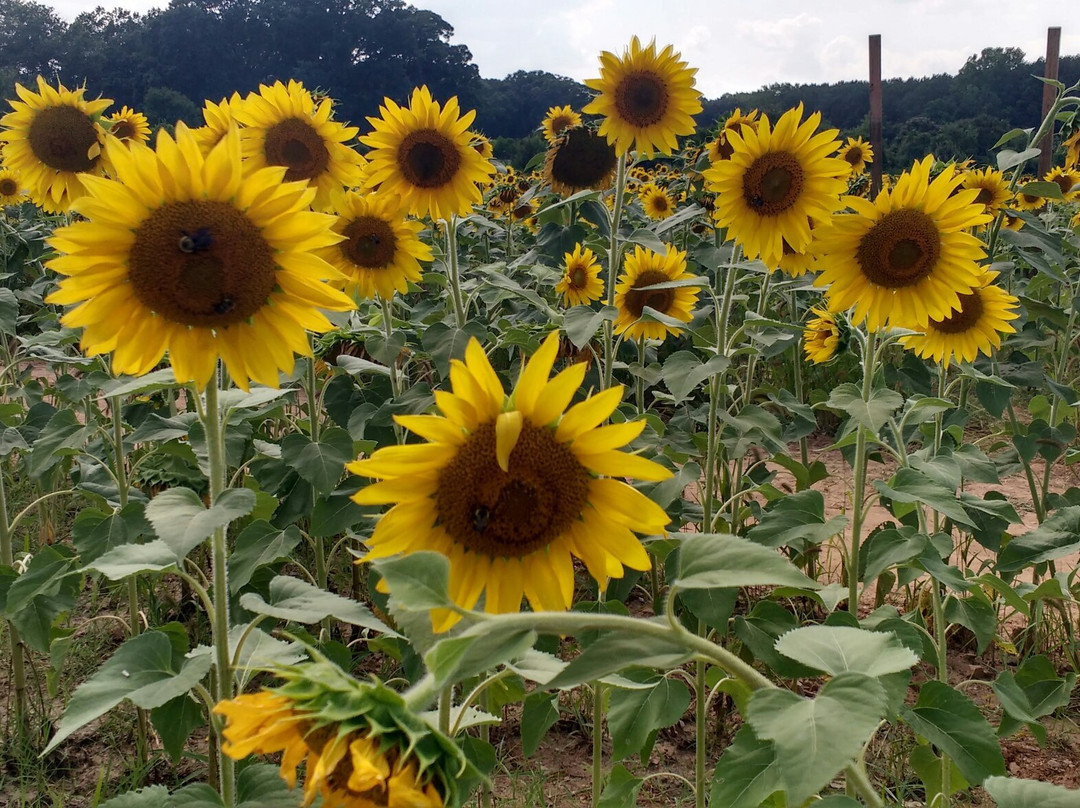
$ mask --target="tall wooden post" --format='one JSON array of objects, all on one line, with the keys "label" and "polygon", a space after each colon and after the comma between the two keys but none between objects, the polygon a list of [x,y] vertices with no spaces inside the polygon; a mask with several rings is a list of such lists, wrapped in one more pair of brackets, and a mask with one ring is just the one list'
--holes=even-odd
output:
[{"label": "tall wooden post", "polygon": [[[1060,27],[1048,27],[1045,69],[1044,75],[1046,79],[1057,80],[1061,29]],[[1051,169],[1054,135],[1054,126],[1038,145],[1041,150],[1038,166],[1038,179],[1044,177]],[[1055,88],[1048,84],[1043,84],[1042,119],[1046,117],[1053,105],[1057,92]]]},{"label": "tall wooden post", "polygon": [[882,188],[882,167],[884,156],[882,118],[881,41],[881,34],[869,35],[869,138],[875,156],[871,166],[871,198],[875,197]]}]

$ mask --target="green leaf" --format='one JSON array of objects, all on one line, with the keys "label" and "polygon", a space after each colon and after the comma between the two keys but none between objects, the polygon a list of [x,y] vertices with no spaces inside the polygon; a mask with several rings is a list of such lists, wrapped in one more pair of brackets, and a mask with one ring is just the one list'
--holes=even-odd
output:
[{"label": "green leaf", "polygon": [[85,445],[94,433],[94,428],[81,423],[72,408],[56,411],[34,441],[27,466],[30,476],[38,478],[56,465],[60,457],[77,454]]},{"label": "green leaf", "polygon": [[824,515],[824,494],[815,490],[805,490],[779,499],[765,512],[759,523],[748,532],[746,538],[755,543],[774,548],[789,546],[802,550],[808,546],[820,544],[843,532],[848,519],[840,514],[826,521]]},{"label": "green leaf", "polygon": [[108,551],[92,562],[86,565],[85,569],[99,571],[111,580],[121,580],[135,574],[149,572],[158,572],[177,565],[178,559],[170,546],[160,539],[156,539],[147,543],[135,545],[128,544],[116,547]]},{"label": "green leaf", "polygon": [[[1016,194],[1060,200],[1064,199],[1061,191],[1061,187],[1058,183],[1051,181],[1032,181],[1026,183],[1016,190]],[[1037,148],[1030,151],[1038,152]]]},{"label": "green leaf", "polygon": [[1035,733],[1040,718],[1068,705],[1071,693],[1076,683],[1076,674],[1071,672],[1064,677],[1059,676],[1052,663],[1043,654],[1026,659],[1016,671],[1002,671],[991,685],[1010,721],[1003,720],[997,734],[1002,735],[1019,728],[1019,723],[1027,723]]},{"label": "green leaf", "polygon": [[203,726],[207,723],[203,708],[200,703],[187,694],[183,694],[150,711],[150,721],[161,738],[164,749],[174,764],[178,763],[183,754],[185,743],[195,729]]},{"label": "green leaf", "polygon": [[235,546],[228,559],[229,581],[230,593],[234,595],[249,583],[256,570],[277,560],[289,558],[294,548],[298,545],[302,538],[300,531],[294,524],[282,530],[265,521],[257,521],[250,524],[237,536]]},{"label": "green leaf", "polygon": [[723,356],[714,356],[703,362],[697,354],[689,351],[679,351],[672,354],[665,359],[661,368],[661,377],[672,395],[672,403],[677,404],[689,397],[708,378],[724,371],[730,365],[730,360]]},{"label": "green leaf", "polygon": [[981,655],[993,640],[996,634],[998,623],[997,611],[981,591],[973,588],[971,596],[962,599],[950,593],[944,604],[945,621],[966,627],[975,635],[977,642],[977,653]]},{"label": "green leaf", "polygon": [[125,397],[145,394],[175,387],[177,383],[171,367],[167,367],[138,377],[118,377],[115,381],[104,385],[102,391],[107,397]]},{"label": "green leaf", "polygon": [[885,571],[897,565],[905,563],[919,556],[926,548],[930,538],[913,527],[903,527],[898,529],[884,529],[873,533],[864,545],[863,551],[866,566],[860,579],[866,582],[873,582]]},{"label": "green leaf", "polygon": [[[918,743],[908,756],[908,762],[912,770],[924,785],[928,797],[942,793],[942,757],[934,752],[930,745]],[[949,762],[950,776],[949,796],[970,787],[951,758]]]},{"label": "green leaf", "polygon": [[776,551],[731,534],[678,534],[673,536],[681,541],[679,572],[673,586],[682,589],[706,589],[766,585],[785,585],[811,589],[821,588],[819,584],[806,576]]},{"label": "green leaf", "polygon": [[251,512],[256,502],[255,492],[245,488],[230,488],[222,492],[217,502],[211,508],[206,508],[198,494],[188,488],[173,488],[160,493],[146,505],[145,513],[155,532],[172,549],[178,561],[186,557],[189,552],[214,533],[217,528],[221,528]]},{"label": "green leaf", "polygon": [[160,785],[154,785],[131,791],[109,799],[100,805],[100,808],[174,808],[175,804],[166,788]]},{"label": "green leaf", "polygon": [[616,764],[612,769],[608,780],[597,803],[597,808],[634,808],[638,792],[645,780],[634,776],[621,764]]},{"label": "green leaf", "polygon": [[826,407],[846,413],[854,424],[863,426],[876,436],[884,425],[896,410],[903,406],[904,397],[892,390],[884,388],[875,388],[871,393],[869,401],[863,401],[861,388],[852,383],[842,383],[834,389],[825,404]]},{"label": "green leaf", "polygon": [[0,290],[0,333],[9,336],[16,336],[16,324],[19,312],[19,301],[12,290],[3,286]]},{"label": "green leaf", "polygon": [[901,708],[901,717],[913,730],[952,758],[966,779],[974,785],[980,785],[988,776],[1005,774],[1005,762],[993,729],[975,704],[963,694],[942,682],[928,681],[922,685],[915,706]]},{"label": "green leaf", "polygon": [[1002,550],[997,559],[997,571],[1005,577],[1040,562],[1053,560],[1074,554],[1080,549],[1080,506],[1070,506],[1055,511],[1038,527],[1011,540]]},{"label": "green leaf", "polygon": [[352,439],[347,431],[338,427],[331,427],[322,431],[319,442],[313,442],[303,433],[292,433],[284,437],[281,442],[282,460],[304,479],[310,483],[319,495],[325,496],[330,494],[345,473],[345,464],[355,459]]},{"label": "green leaf", "polygon": [[57,616],[74,608],[80,587],[80,576],[71,572],[75,560],[71,551],[61,545],[54,546],[44,545],[36,552],[25,571],[12,582],[8,590],[4,610],[5,615],[19,631],[21,638],[30,648],[41,653],[48,653],[53,624]]},{"label": "green leaf", "polygon": [[23,435],[14,427],[6,427],[0,434],[0,457],[8,457],[14,450],[27,450],[29,447]]},{"label": "green leaf", "polygon": [[[220,795],[206,783],[193,783],[179,789],[172,794],[172,799],[169,808],[224,808],[224,804]],[[289,808],[296,808],[295,804]],[[249,808],[253,808],[249,803]]]},{"label": "green leaf", "polygon": [[605,306],[598,310],[593,310],[590,306],[578,305],[567,310],[563,317],[563,329],[567,336],[577,349],[581,349],[590,342],[605,320],[614,321],[618,313],[616,308],[612,306]]},{"label": "green leaf", "polygon": [[397,557],[378,560],[373,565],[386,582],[392,597],[396,604],[412,611],[422,611],[438,608],[449,608],[452,604],[448,592],[449,558],[439,553],[428,551],[421,551]]},{"label": "green leaf", "polygon": [[956,523],[971,527],[975,526],[965,510],[952,491],[933,480],[925,474],[910,468],[902,468],[893,477],[888,484],[878,480],[874,480],[874,486],[882,496],[895,502],[910,504],[921,503],[950,518]]},{"label": "green leaf", "polygon": [[998,166],[998,170],[1003,172],[1015,167],[1028,160],[1038,156],[1041,152],[1041,149],[1032,147],[1020,152],[1008,149],[1001,150],[996,156]]},{"label": "green leaf", "polygon": [[263,763],[256,763],[245,766],[240,772],[237,778],[236,794],[237,808],[298,808],[300,797],[295,789],[290,789],[279,773],[279,766]]},{"label": "green leaf", "polygon": [[168,634],[158,631],[150,631],[126,641],[93,675],[76,689],[61,719],[56,732],[43,752],[47,754],[78,729],[104,714],[126,698],[142,709],[152,710],[187,692],[204,677],[211,667],[211,656],[207,654],[187,658],[179,669],[174,666],[173,646]]},{"label": "green leaf", "polygon": [[144,503],[131,502],[121,510],[108,512],[92,508],[86,508],[78,514],[72,527],[72,542],[84,565],[94,561],[112,549],[133,543],[147,533],[150,528],[144,517]]},{"label": "green leaf", "polygon": [[512,631],[499,631],[497,627],[481,624],[466,631],[459,635],[440,640],[424,656],[425,664],[442,687],[491,669],[526,652],[536,642],[536,633],[525,628]]},{"label": "green leaf", "polygon": [[644,690],[613,689],[611,693],[607,718],[609,731],[613,740],[613,759],[618,761],[635,752],[647,760],[656,731],[674,724],[683,717],[690,704],[690,694],[685,684],[680,680],[660,676],[654,686]]},{"label": "green leaf", "polygon": [[558,699],[558,694],[554,692],[547,692],[537,690],[524,697],[520,722],[521,741],[523,754],[527,757],[531,757],[536,751],[545,734],[559,720]]},{"label": "green leaf", "polygon": [[749,725],[743,725],[736,734],[732,743],[724,752],[715,768],[710,793],[709,805],[725,808],[758,808],[769,796],[783,788],[782,774],[772,742],[757,738]]},{"label": "green leaf", "polygon": [[903,645],[894,634],[841,626],[816,625],[799,628],[784,635],[776,642],[776,651],[803,664],[834,676],[847,672],[854,672],[876,677],[908,670],[918,662],[918,656]]},{"label": "green leaf", "polygon": [[631,637],[624,634],[608,634],[602,636],[587,647],[553,678],[539,684],[549,689],[566,689],[587,682],[599,679],[632,666],[669,669],[683,663],[692,656],[677,639],[667,640],[651,637]]},{"label": "green leaf", "polygon": [[750,702],[747,719],[757,736],[773,742],[789,804],[798,805],[817,793],[845,766],[856,759],[886,712],[886,693],[877,680],[859,673],[845,672],[828,681],[813,700],[779,688],[756,691]]},{"label": "green leaf", "polygon": [[1077,808],[1080,804],[1080,791],[1049,783],[1032,780],[999,776],[986,778],[982,785],[994,800],[999,808]]},{"label": "green leaf", "polygon": [[265,601],[260,594],[253,592],[242,594],[239,605],[250,611],[284,620],[307,624],[316,623],[328,617],[384,634],[398,635],[374,616],[367,607],[357,601],[345,598],[322,589],[302,580],[280,574],[271,580],[269,590],[269,602]]}]

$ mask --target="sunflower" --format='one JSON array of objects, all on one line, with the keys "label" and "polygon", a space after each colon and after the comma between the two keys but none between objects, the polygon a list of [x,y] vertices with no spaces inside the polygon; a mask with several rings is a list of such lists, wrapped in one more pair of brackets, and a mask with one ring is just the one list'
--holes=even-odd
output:
[{"label": "sunflower", "polygon": [[960,295],[969,294],[978,284],[983,271],[977,262],[986,256],[981,241],[965,231],[992,219],[976,201],[977,190],[955,190],[962,178],[950,171],[943,172],[930,183],[929,174],[934,159],[929,155],[902,175],[890,191],[881,191],[873,203],[851,195],[844,200],[855,214],[834,214],[830,227],[815,231],[814,250],[823,267],[814,284],[828,287],[829,310],[838,311],[854,307],[853,322],[875,331],[886,325],[922,330],[931,318],[944,319],[951,311],[960,309]]},{"label": "sunflower", "polygon": [[1048,201],[1046,197],[1040,195],[1025,193],[1022,190],[1015,192],[1009,203],[1009,207],[1015,210],[1035,212],[1043,210],[1046,206]]},{"label": "sunflower", "polygon": [[1020,230],[1025,224],[1025,220],[1013,212],[1006,209],[1004,213],[1003,224],[1004,227],[1011,230],[1016,231]]},{"label": "sunflower", "polygon": [[431,261],[433,257],[429,246],[421,242],[419,235],[424,227],[419,221],[406,219],[402,212],[400,199],[392,195],[377,193],[363,195],[353,192],[338,196],[336,207],[338,218],[332,229],[343,237],[341,241],[316,253],[346,277],[345,291],[348,295],[372,298],[377,294],[384,299],[390,299],[395,291],[405,294],[409,282],[417,283],[421,278],[420,261]]},{"label": "sunflower", "polygon": [[582,190],[605,190],[611,187],[616,171],[618,158],[613,147],[593,129],[579,126],[565,130],[558,140],[548,148],[545,155],[544,177],[554,193],[567,196]]},{"label": "sunflower", "polygon": [[472,133],[471,147],[480,154],[483,159],[490,160],[494,157],[493,150],[493,146],[491,142],[485,135],[477,133]]},{"label": "sunflower", "polygon": [[410,215],[440,219],[466,214],[483,198],[478,184],[484,184],[495,171],[494,165],[471,146],[473,136],[468,129],[476,115],[474,110],[459,116],[458,100],[454,96],[443,106],[433,100],[429,90],[426,86],[414,89],[408,107],[401,107],[387,97],[380,108],[381,118],[367,118],[374,131],[359,140],[372,148],[366,186],[401,196]]},{"label": "sunflower", "polygon": [[18,204],[26,200],[26,196],[23,190],[20,182],[18,173],[8,168],[0,167],[0,206]]},{"label": "sunflower", "polygon": [[349,310],[353,301],[324,282],[338,273],[311,252],[341,239],[330,230],[334,218],[306,210],[315,192],[305,182],[281,183],[286,168],[272,167],[245,173],[241,161],[239,132],[234,127],[204,158],[190,130],[178,123],[175,140],[164,131],[158,133],[156,151],[139,142],[125,146],[109,136],[107,150],[117,178],[86,177],[88,195],[76,201],[74,209],[88,219],[57,230],[47,242],[61,254],[47,264],[64,277],[47,302],[78,305],[61,318],[64,326],[83,329],[81,347],[89,354],[113,353],[112,368],[117,373],[140,375],[152,370],[167,350],[178,381],[207,385],[220,355],[234,381],[246,390],[251,380],[277,387],[280,371],[291,372],[295,353],[311,354],[305,330],[327,331],[332,325],[318,309]]},{"label": "sunflower", "polygon": [[580,114],[574,111],[569,105],[559,107],[555,106],[550,107],[540,127],[547,142],[552,145],[557,141],[564,130],[573,127],[580,126],[582,122]]},{"label": "sunflower", "polygon": [[304,181],[317,190],[312,206],[319,210],[330,210],[332,193],[340,189],[356,187],[363,181],[363,158],[353,149],[345,144],[358,133],[358,128],[345,126],[331,119],[333,101],[327,97],[316,103],[314,97],[300,82],[291,79],[287,86],[279,81],[270,86],[260,85],[259,92],[249,94],[233,112],[237,121],[242,124],[241,139],[243,157],[256,169],[267,165],[286,167],[285,182]]},{"label": "sunflower", "polygon": [[124,105],[120,111],[109,116],[106,120],[110,134],[123,142],[133,142],[147,143],[150,138],[150,128],[149,123],[145,115]]},{"label": "sunflower", "polygon": [[662,220],[668,218],[674,214],[677,203],[664,189],[650,183],[639,191],[639,198],[645,215],[652,220]]},{"label": "sunflower", "polygon": [[855,138],[848,137],[847,142],[840,148],[838,156],[850,165],[852,175],[864,174],[867,165],[873,162],[873,150],[870,144],[863,141],[861,137]]},{"label": "sunflower", "polygon": [[733,150],[728,138],[731,131],[740,134],[743,125],[754,127],[757,123],[760,112],[756,109],[744,114],[738,106],[731,115],[727,117],[716,138],[709,142],[708,149],[709,160],[713,163],[730,158]]},{"label": "sunflower", "polygon": [[573,253],[564,253],[565,269],[563,276],[555,286],[555,291],[562,295],[564,306],[586,305],[603,297],[604,285],[600,277],[601,266],[592,250],[576,243]]},{"label": "sunflower", "polygon": [[1060,167],[1054,167],[1042,178],[1046,182],[1054,182],[1059,186],[1064,202],[1071,202],[1080,199],[1080,168],[1067,169]]},{"label": "sunflower", "polygon": [[704,172],[706,187],[718,195],[714,214],[719,226],[728,228],[731,236],[741,243],[748,259],[759,258],[771,269],[779,265],[786,242],[795,252],[805,250],[811,239],[811,224],[825,221],[840,205],[839,196],[845,189],[850,166],[846,161],[831,156],[838,148],[837,129],[815,133],[821,117],[817,112],[802,122],[802,104],[782,115],[773,129],[767,116],[762,115],[756,128],[743,126],[740,133],[729,132],[733,153],[730,159],[718,162]]},{"label": "sunflower", "polygon": [[[379,449],[371,457],[347,465],[351,473],[381,479],[354,494],[354,502],[369,505],[394,504],[375,526],[364,561],[419,550],[434,550],[450,558],[449,596],[463,609],[472,609],[485,591],[485,609],[493,614],[518,611],[523,594],[535,610],[568,610],[574,590],[574,557],[581,559],[597,582],[624,575],[624,567],[648,570],[650,559],[634,533],[662,534],[669,520],[662,509],[631,486],[612,477],[660,480],[671,476],[665,468],[642,457],[616,450],[641,434],[643,420],[601,426],[621,401],[622,387],[612,387],[565,410],[584,379],[586,365],[573,364],[548,381],[559,346],[558,332],[552,332],[521,372],[510,397],[475,338],[467,345],[464,361],[453,360],[450,375],[453,392],[436,391],[436,402],[443,415],[395,416],[396,422],[429,442]],[[457,620],[455,613],[434,613],[435,631],[444,631]]]},{"label": "sunflower", "polygon": [[647,288],[668,282],[692,279],[687,270],[686,252],[669,247],[666,254],[660,254],[636,245],[634,253],[626,256],[622,273],[616,286],[615,304],[618,310],[615,326],[615,334],[625,334],[629,338],[663,339],[669,334],[677,335],[682,329],[654,319],[642,320],[644,309],[648,307],[665,316],[685,323],[692,319],[691,311],[696,303],[700,288],[695,286],[679,286],[663,288]]},{"label": "sunflower", "polygon": [[27,187],[34,202],[48,213],[61,213],[70,210],[72,201],[85,194],[83,177],[104,174],[105,165],[102,158],[105,131],[99,123],[102,112],[112,104],[111,99],[84,100],[85,87],[70,91],[61,84],[54,89],[42,77],[37,76],[37,94],[17,83],[15,89],[21,101],[8,101],[14,110],[0,118],[0,126],[7,128],[0,135],[0,140],[5,142],[4,165],[17,172]]},{"label": "sunflower", "polygon": [[1064,139],[1062,145],[1066,151],[1064,166],[1068,169],[1073,169],[1080,166],[1080,128],[1077,128],[1071,135]]},{"label": "sunflower", "polygon": [[205,100],[202,113],[206,125],[191,130],[204,154],[208,153],[221,139],[233,124],[239,125],[234,114],[243,105],[243,99],[236,91],[229,98],[224,98],[218,103]]},{"label": "sunflower", "polygon": [[650,159],[656,151],[669,155],[678,149],[677,137],[691,135],[695,130],[694,115],[702,111],[699,91],[694,88],[697,68],[690,68],[669,45],[657,54],[655,40],[643,49],[636,35],[621,58],[605,50],[601,56],[601,78],[585,80],[585,85],[601,94],[584,107],[584,113],[604,116],[599,131],[621,156],[634,149]]},{"label": "sunflower", "polygon": [[1016,329],[1008,322],[1019,316],[1015,309],[1019,304],[1019,300],[992,283],[999,273],[986,270],[979,280],[979,285],[968,294],[960,294],[960,307],[941,319],[930,318],[923,334],[901,336],[901,343],[924,359],[932,359],[939,364],[948,364],[954,355],[957,361],[973,362],[980,352],[989,356],[992,350],[1001,347],[1001,334],[1014,333]]},{"label": "sunflower", "polygon": [[826,363],[843,349],[847,338],[847,330],[837,316],[825,309],[818,307],[813,307],[810,313],[814,316],[807,324],[804,330],[804,352],[806,359],[816,364]]},{"label": "sunflower", "polygon": [[983,204],[986,212],[992,215],[996,215],[1010,197],[1008,182],[1001,171],[989,167],[983,170],[970,170],[962,172],[962,187],[966,189],[972,189],[979,190],[974,202]]},{"label": "sunflower", "polygon": [[785,241],[783,245],[783,253],[777,267],[781,271],[787,276],[794,278],[800,277],[815,268],[815,263],[811,248],[812,242],[802,251],[793,250]]}]

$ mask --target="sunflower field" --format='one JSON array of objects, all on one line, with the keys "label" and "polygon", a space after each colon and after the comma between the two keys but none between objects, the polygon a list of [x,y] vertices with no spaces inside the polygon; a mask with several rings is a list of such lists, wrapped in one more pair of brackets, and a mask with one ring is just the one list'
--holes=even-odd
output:
[{"label": "sunflower field", "polygon": [[[470,111],[421,87],[356,126],[335,119],[333,96],[290,80],[204,104],[204,126],[152,131],[142,113],[44,79],[17,89],[0,119],[0,373],[0,738],[0,804],[84,808],[437,808],[523,806],[776,808],[929,805],[1080,806],[1076,680],[1080,665],[1080,488],[1076,484],[1080,359],[1080,89],[1062,85],[1039,128],[1002,133],[994,167],[924,158],[875,187],[872,144],[824,127],[819,113],[796,106],[773,119],[751,109],[705,124],[694,69],[673,49],[634,38],[622,53],[602,52],[585,108],[553,107],[538,127],[548,147],[520,172],[495,160]],[[1025,769],[1017,756],[1059,752],[1063,768]],[[1050,143],[1054,168],[1035,173],[1041,143]]]}]

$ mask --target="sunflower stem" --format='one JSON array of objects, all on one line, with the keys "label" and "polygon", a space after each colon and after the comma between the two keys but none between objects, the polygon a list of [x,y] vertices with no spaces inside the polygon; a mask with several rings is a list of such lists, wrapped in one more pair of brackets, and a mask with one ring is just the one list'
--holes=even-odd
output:
[{"label": "sunflower stem", "polygon": [[[608,255],[607,294],[607,306],[615,307],[615,289],[622,248],[619,236],[619,231],[624,205],[624,197],[626,178],[626,156],[620,156],[617,160],[617,167],[610,227],[610,237]],[[612,387],[615,356],[613,331],[614,327],[611,320],[605,320],[603,325],[604,339],[604,369],[602,390]]]},{"label": "sunflower stem", "polygon": [[[800,405],[804,404],[804,383],[802,371],[802,358],[798,341],[796,341],[792,348],[793,355],[792,360],[794,393],[796,401]],[[806,468],[809,464],[808,438],[804,435],[799,438],[800,462]],[[797,295],[793,288],[789,296],[792,322],[798,322]]]},{"label": "sunflower stem", "polygon": [[[593,808],[597,808],[602,791],[603,779],[603,749],[604,695],[602,683],[597,679],[591,683],[592,695],[592,753],[591,792]],[[607,582],[597,580],[597,602],[602,605],[605,599],[606,587]]]},{"label": "sunflower stem", "polygon": [[645,416],[644,395],[644,376],[646,364],[645,337],[642,335],[638,338],[637,343],[639,366],[639,370],[635,380],[635,398],[637,410],[640,416]]},{"label": "sunflower stem", "polygon": [[[20,635],[13,623],[5,618],[4,622],[7,627],[12,659],[12,680],[14,692],[14,705],[12,717],[16,734],[24,738],[27,725],[27,703],[24,652]],[[6,461],[0,469],[0,563],[9,568],[14,566],[11,528],[8,518],[5,477]]]},{"label": "sunflower stem", "polygon": [[[848,609],[851,614],[858,616],[859,598],[859,573],[862,529],[865,518],[865,497],[867,454],[867,428],[859,423],[857,427],[854,463],[852,533],[847,569],[848,587]],[[862,363],[863,367],[862,398],[864,402],[869,402],[873,388],[873,379],[875,371],[878,331],[870,331],[866,336],[863,346]]]},{"label": "sunflower stem", "polygon": [[458,329],[463,329],[466,322],[466,312],[464,306],[461,285],[457,238],[458,217],[452,214],[449,220],[444,220],[446,231],[447,257],[448,261],[451,297],[453,306],[456,325]]},{"label": "sunflower stem", "polygon": [[[380,294],[379,298],[382,309],[383,330],[388,345],[390,344],[392,335],[392,299],[383,298]],[[395,402],[400,398],[402,390],[401,381],[398,371],[396,357],[390,363],[390,378],[392,393]],[[404,443],[404,431],[400,425],[394,422],[393,427],[396,440],[398,444]]]}]

